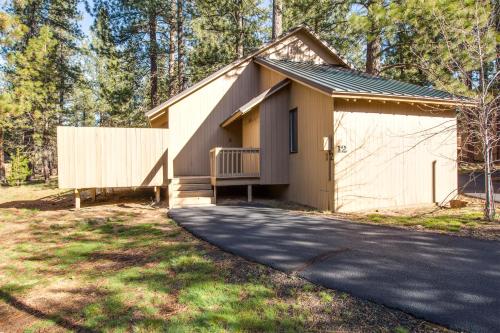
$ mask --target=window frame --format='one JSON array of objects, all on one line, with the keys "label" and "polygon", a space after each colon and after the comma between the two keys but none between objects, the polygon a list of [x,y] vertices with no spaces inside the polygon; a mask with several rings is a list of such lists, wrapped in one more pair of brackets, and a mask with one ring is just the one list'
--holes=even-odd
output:
[{"label": "window frame", "polygon": [[289,111],[289,152],[290,154],[294,154],[298,153],[298,108],[294,108],[290,110]]}]

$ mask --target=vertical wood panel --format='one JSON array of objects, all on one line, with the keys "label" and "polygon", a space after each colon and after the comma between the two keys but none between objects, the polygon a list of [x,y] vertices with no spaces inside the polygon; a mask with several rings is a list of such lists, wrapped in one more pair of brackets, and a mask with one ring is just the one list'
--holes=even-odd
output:
[{"label": "vertical wood panel", "polygon": [[431,112],[416,105],[360,101],[355,102],[336,99],[334,116],[336,129],[334,141],[335,147],[341,144],[347,146],[347,153],[335,153],[336,211],[355,211],[379,208],[428,204],[433,203],[432,166],[436,160],[436,197],[441,202],[457,190],[456,149],[456,120],[453,112],[444,110]]},{"label": "vertical wood panel", "polygon": [[261,128],[260,119],[260,110],[258,106],[251,111],[246,114],[242,120],[242,147],[255,148],[260,148],[260,126]]},{"label": "vertical wood panel", "polygon": [[220,127],[221,122],[231,115],[236,109],[258,94],[259,76],[257,65],[250,61],[243,64],[178,102],[169,108],[170,145],[169,156],[169,165],[173,165],[173,169],[169,169],[170,176],[203,176],[209,174],[209,150],[214,147],[241,147],[241,129],[234,131]]},{"label": "vertical wood panel", "polygon": [[[293,82],[290,91],[290,109],[297,108],[298,126],[298,153],[289,154],[289,186],[285,194],[287,199],[321,209],[331,209],[330,204],[333,195],[328,177],[329,171],[327,153],[323,151],[323,137],[332,135],[333,129],[333,98],[320,93],[297,83]],[[286,126],[288,126],[288,116]]]},{"label": "vertical wood panel", "polygon": [[282,41],[262,54],[261,56],[273,59],[285,59],[294,61],[311,62],[318,64],[340,64],[339,59],[326,51],[322,45],[318,41],[311,38],[310,36],[303,32],[300,32]]},{"label": "vertical wood panel", "polygon": [[260,166],[261,168],[261,184],[289,184],[289,160],[288,137],[289,88],[288,87],[271,96],[260,104],[260,136],[261,158]]},{"label": "vertical wood panel", "polygon": [[58,127],[57,132],[58,161],[59,169],[59,188],[133,187],[148,186],[159,186],[166,185],[168,180],[164,169],[167,168],[167,152],[169,140],[168,129],[108,128]]}]

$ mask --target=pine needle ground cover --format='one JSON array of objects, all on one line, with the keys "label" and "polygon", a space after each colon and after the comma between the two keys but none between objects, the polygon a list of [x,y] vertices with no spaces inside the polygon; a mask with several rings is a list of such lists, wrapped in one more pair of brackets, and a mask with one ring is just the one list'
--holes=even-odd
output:
[{"label": "pine needle ground cover", "polygon": [[71,194],[55,189],[53,185],[40,185],[0,188],[0,332],[225,332],[328,331],[355,332],[440,332],[444,329],[400,312],[352,297],[343,293],[318,287],[305,281],[231,255],[195,238],[166,217],[166,208],[151,207],[151,193],[135,193],[122,197],[116,195],[94,204],[89,203],[80,211],[73,211]]}]

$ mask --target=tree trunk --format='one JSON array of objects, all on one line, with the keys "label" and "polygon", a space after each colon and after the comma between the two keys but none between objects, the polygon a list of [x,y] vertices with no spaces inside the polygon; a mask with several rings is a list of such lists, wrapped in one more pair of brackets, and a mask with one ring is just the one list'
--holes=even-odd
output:
[{"label": "tree trunk", "polygon": [[168,78],[169,82],[168,89],[169,98],[177,92],[175,88],[177,84],[176,85],[175,70],[175,56],[176,46],[175,46],[177,31],[176,19],[175,19],[177,11],[176,5],[175,1],[171,1],[171,10],[169,20],[169,49],[168,72]]},{"label": "tree trunk", "polygon": [[491,148],[488,137],[486,139],[484,150],[484,166],[485,188],[485,203],[484,212],[485,218],[489,221],[493,221],[495,217],[495,209],[494,190],[492,180],[492,171]]},{"label": "tree trunk", "polygon": [[379,74],[381,66],[380,56],[381,48],[381,36],[378,34],[376,37],[368,41],[367,45],[366,58],[366,71],[367,73],[376,75]]},{"label": "tree trunk", "polygon": [[282,33],[282,0],[273,0],[273,11],[272,32],[272,40],[274,40],[279,37]]},{"label": "tree trunk", "polygon": [[237,23],[237,34],[236,49],[236,53],[238,58],[242,58],[244,54],[244,37],[243,16],[243,10],[242,5],[243,7],[242,0],[238,1],[237,12],[236,11],[235,16]]},{"label": "tree trunk", "polygon": [[149,14],[149,43],[150,71],[150,108],[154,108],[158,103],[158,76],[157,59],[158,55],[157,44],[157,17],[156,13],[154,9],[152,9]]},{"label": "tree trunk", "polygon": [[5,182],[6,178],[5,170],[4,151],[4,132],[2,128],[0,128],[0,182]]},{"label": "tree trunk", "polygon": [[183,6],[184,0],[177,0],[177,43],[178,55],[177,59],[178,81],[179,85],[178,87],[178,91],[183,91],[186,87],[185,64],[184,62],[185,52],[184,27]]},{"label": "tree trunk", "polygon": [[50,154],[50,144],[47,132],[43,132],[43,138],[42,159],[42,170],[45,183],[49,183],[50,181],[50,177],[51,173],[49,164]]}]

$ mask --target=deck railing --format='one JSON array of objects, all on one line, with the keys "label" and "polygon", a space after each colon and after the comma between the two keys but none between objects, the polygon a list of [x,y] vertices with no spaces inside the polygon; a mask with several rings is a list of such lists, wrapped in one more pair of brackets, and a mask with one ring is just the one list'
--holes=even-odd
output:
[{"label": "deck railing", "polygon": [[224,148],[218,147],[210,150],[210,161],[211,177],[220,178],[253,178],[260,177],[260,148]]}]

